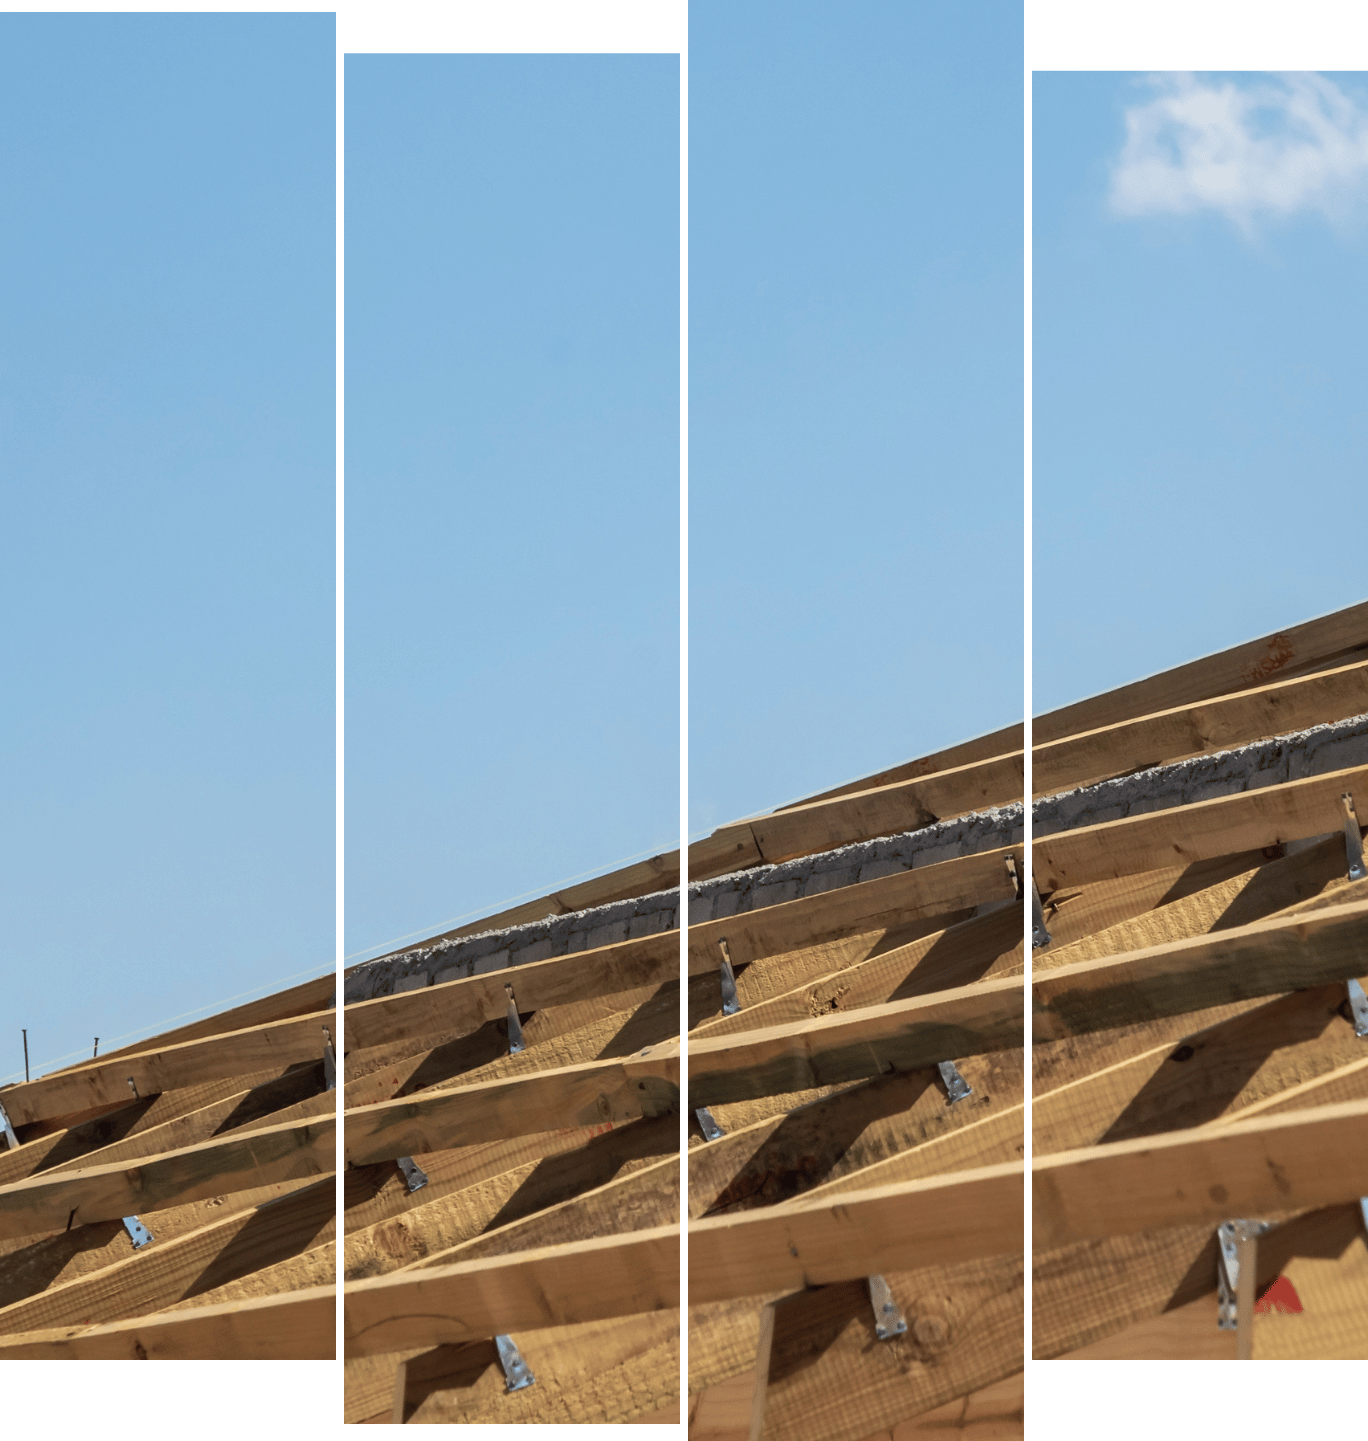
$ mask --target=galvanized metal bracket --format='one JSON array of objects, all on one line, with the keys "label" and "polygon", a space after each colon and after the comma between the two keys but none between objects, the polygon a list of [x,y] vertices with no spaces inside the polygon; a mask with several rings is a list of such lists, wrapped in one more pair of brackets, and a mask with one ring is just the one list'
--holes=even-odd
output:
[{"label": "galvanized metal bracket", "polygon": [[410,1193],[414,1193],[428,1184],[428,1177],[410,1157],[402,1157],[397,1159],[396,1163],[406,1182]]},{"label": "galvanized metal bracket", "polygon": [[[1032,949],[1043,948],[1051,944],[1052,938],[1046,926],[1043,906],[1039,892],[1033,881],[1030,887],[1032,907]],[[1005,859],[1006,868],[1017,901],[1024,900],[1024,881],[1014,856],[1009,855]]]},{"label": "galvanized metal bracket", "polygon": [[1360,1204],[1361,1213],[1364,1223],[1366,1229],[1368,1229],[1368,1197],[1360,1197]]},{"label": "galvanized metal bracket", "polygon": [[1238,1243],[1262,1235],[1270,1229],[1270,1223],[1259,1220],[1236,1218],[1221,1223],[1217,1230],[1218,1248],[1217,1270],[1218,1290],[1218,1329],[1238,1330],[1237,1311],[1238,1280],[1239,1276]]},{"label": "galvanized metal bracket", "polygon": [[1355,1033],[1359,1038],[1368,1038],[1368,997],[1359,981],[1352,977],[1347,979],[1346,986]]},{"label": "galvanized metal bracket", "polygon": [[0,1104],[0,1130],[2,1130],[6,1140],[8,1149],[18,1149],[19,1143],[8,1116],[2,1104]]},{"label": "galvanized metal bracket", "polygon": [[504,988],[508,997],[507,1024],[509,1039],[509,1055],[518,1054],[524,1051],[525,1045],[512,984],[506,983]]},{"label": "galvanized metal bracket", "polygon": [[1043,906],[1039,891],[1033,881],[1030,887],[1032,906],[1032,949],[1039,949],[1049,946],[1053,939],[1046,926]]},{"label": "galvanized metal bracket", "polygon": [[127,1077],[127,1083],[134,1098],[137,1099],[141,1099],[133,1077]]},{"label": "galvanized metal bracket", "polygon": [[130,1236],[134,1250],[141,1249],[150,1243],[154,1238],[152,1234],[136,1215],[122,1217],[123,1224]]},{"label": "galvanized metal bracket", "polygon": [[721,1138],[726,1134],[720,1126],[718,1126],[707,1107],[701,1107],[695,1109],[695,1115],[705,1140],[710,1142]]},{"label": "galvanized metal bracket", "polygon": [[729,1016],[738,1013],[741,1007],[737,993],[734,974],[725,937],[721,938],[719,944],[721,953],[720,970],[720,977],[723,1015]]},{"label": "galvanized metal bracket", "polygon": [[875,1274],[867,1278],[868,1289],[875,1320],[875,1332],[878,1339],[887,1341],[907,1332],[907,1323],[900,1310],[883,1275]]},{"label": "galvanized metal bracket", "polygon": [[947,1092],[947,1104],[952,1105],[972,1094],[972,1090],[957,1069],[953,1061],[943,1061],[938,1063],[938,1070]]},{"label": "galvanized metal bracket", "polygon": [[1366,873],[1359,825],[1354,805],[1352,793],[1344,792],[1341,797],[1345,815],[1344,826],[1348,879],[1352,881],[1363,879]]},{"label": "galvanized metal bracket", "polygon": [[322,1027],[325,1039],[323,1055],[325,1091],[336,1089],[336,1062],[329,1027]]},{"label": "galvanized metal bracket", "polygon": [[496,1335],[495,1343],[506,1380],[506,1390],[511,1393],[535,1384],[535,1377],[522,1357],[511,1337],[507,1335]]}]

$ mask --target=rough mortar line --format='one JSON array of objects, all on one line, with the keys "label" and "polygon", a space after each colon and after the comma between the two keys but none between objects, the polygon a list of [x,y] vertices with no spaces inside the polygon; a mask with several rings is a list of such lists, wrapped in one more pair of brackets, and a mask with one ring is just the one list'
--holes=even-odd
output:
[{"label": "rough mortar line", "polygon": [[[1033,806],[1035,834],[1042,835],[1164,809],[1368,763],[1368,716],[1363,716],[1161,766],[1038,800]],[[931,864],[1021,843],[1023,807],[1018,804],[972,813],[899,834],[851,844],[795,860],[758,866],[689,885],[689,920],[693,924],[743,913]],[[511,927],[448,940],[359,964],[345,978],[347,1003],[502,969],[678,928],[679,892],[676,888]]]}]

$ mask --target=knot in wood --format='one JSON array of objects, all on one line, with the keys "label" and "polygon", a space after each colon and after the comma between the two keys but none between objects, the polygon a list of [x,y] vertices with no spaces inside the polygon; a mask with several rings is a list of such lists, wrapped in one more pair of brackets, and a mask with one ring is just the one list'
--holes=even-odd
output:
[{"label": "knot in wood", "polygon": [[945,1316],[934,1313],[928,1313],[917,1316],[912,1324],[912,1334],[917,1344],[923,1351],[933,1355],[941,1353],[949,1346],[951,1339],[951,1328],[949,1320]]}]

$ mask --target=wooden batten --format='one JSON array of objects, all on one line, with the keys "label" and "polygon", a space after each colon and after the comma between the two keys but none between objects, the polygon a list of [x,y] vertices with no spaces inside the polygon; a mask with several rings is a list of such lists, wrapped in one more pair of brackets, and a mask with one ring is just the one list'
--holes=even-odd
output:
[{"label": "wooden batten", "polygon": [[[333,977],[322,977],[6,1089],[2,1099],[22,1145],[0,1151],[0,1359],[333,1359],[341,1317],[348,1422],[469,1424],[668,1424],[685,1415],[694,1441],[835,1441],[1021,1433],[1025,1269],[1033,1271],[1033,1356],[1043,1359],[1308,1359],[1362,1356],[1368,1341],[1368,1252],[1359,1200],[1368,1190],[1368,885],[1348,871],[1368,808],[1368,763],[1303,776],[1293,756],[1286,780],[1084,826],[847,884],[688,928],[652,935],[347,1005],[341,1056]],[[1052,711],[1032,726],[1034,792],[1041,797],[1368,714],[1368,602]],[[1025,727],[1009,727],[721,827],[687,849],[694,881],[807,857],[1023,800]],[[526,901],[411,948],[678,888],[682,856],[674,850]],[[1216,1327],[1217,1226],[1236,1217],[1266,1221],[1266,1233],[1241,1239],[1236,1331]],[[1017,882],[1039,891],[1052,942],[1032,953]],[[496,1336],[516,1341],[537,1383],[510,1393]],[[902,1329],[883,1335],[870,1297],[886,1285]],[[688,1326],[689,1398],[677,1382],[682,1327]]]}]

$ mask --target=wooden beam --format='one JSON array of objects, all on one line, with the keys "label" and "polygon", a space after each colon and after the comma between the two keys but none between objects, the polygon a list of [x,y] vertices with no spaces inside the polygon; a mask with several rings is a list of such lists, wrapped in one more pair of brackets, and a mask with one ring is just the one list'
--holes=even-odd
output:
[{"label": "wooden beam", "polygon": [[689,1231],[690,1305],[854,1279],[876,1272],[914,1269],[932,1260],[944,1264],[1021,1251],[1023,1228],[1022,1166],[1004,1164],[932,1179],[847,1192],[835,1203],[806,1201],[691,1222]]},{"label": "wooden beam", "polygon": [[[346,1287],[346,1334],[348,1355],[390,1352],[679,1306],[679,1228],[658,1228],[365,1281]],[[847,1195],[835,1209],[778,1210],[690,1225],[690,1289],[702,1303],[811,1281],[815,1284],[866,1274],[871,1267],[900,1271],[899,1261],[930,1245],[941,1259],[988,1244],[1010,1249],[1021,1240],[1021,1168],[1013,1166],[956,1177],[954,1196],[968,1207],[946,1206],[946,1195],[927,1205],[924,1187],[892,1187]],[[154,1356],[283,1357],[291,1359],[326,1356],[332,1342],[332,1287],[319,1287],[286,1295],[73,1331],[26,1333],[0,1340],[0,1357],[101,1357]]]},{"label": "wooden beam", "polygon": [[[127,1105],[67,1129],[55,1129],[9,1150],[0,1149],[0,1185],[9,1184],[46,1170],[79,1168],[107,1147],[145,1139],[152,1153],[210,1138],[225,1121],[256,1121],[323,1088],[322,1062],[315,1067],[306,1065],[290,1068],[281,1075],[269,1070],[240,1078],[229,1078],[133,1100],[131,1094]],[[177,1137],[166,1144],[156,1144],[156,1137]]]},{"label": "wooden beam", "polygon": [[116,1164],[79,1170],[45,1173],[0,1189],[0,1236],[9,1237],[61,1230],[256,1187],[276,1181],[312,1178],[333,1170],[335,1153],[335,1119],[330,1116],[268,1128],[199,1144],[141,1160],[134,1168]]},{"label": "wooden beam", "polygon": [[0,1334],[107,1323],[157,1312],[330,1240],[335,1228],[334,1186],[327,1179],[254,1209],[230,1215],[171,1240],[158,1237],[145,1249],[135,1253],[130,1244],[125,1258],[95,1273],[49,1288],[0,1310]]},{"label": "wooden beam", "polygon": [[[1059,1039],[1354,976],[1368,947],[1368,898],[1285,919],[1276,918],[1162,947],[1061,967],[1043,974],[1031,987],[1034,1033],[1041,1040]],[[756,1032],[692,1042],[689,1047],[689,1105],[802,1089],[934,1065],[935,1061],[1019,1045],[1022,1033],[1022,983],[1014,976],[913,999]]]},{"label": "wooden beam", "polygon": [[1038,745],[1133,718],[1263,686],[1274,677],[1289,678],[1336,661],[1343,663],[1368,647],[1368,603],[1363,603],[1269,636],[1262,637],[1037,717],[1033,724],[1034,743]]},{"label": "wooden beam", "polygon": [[[1035,843],[1035,877],[1045,890],[1170,866],[1177,855],[1190,863],[1333,827],[1342,790],[1368,792],[1368,768],[1361,767],[1184,807],[1050,836]],[[1009,888],[1005,865],[1010,846],[702,924],[689,930],[689,974],[718,969],[718,941],[725,937],[736,965],[857,929],[896,924],[985,902]],[[514,984],[519,1005],[534,1009],[678,978],[678,934],[668,933],[591,951],[363,1003],[347,1009],[347,1034],[359,1046],[377,1046],[468,1021],[472,1028],[507,1011],[505,984]],[[203,1079],[309,1058],[321,1051],[325,1013],[123,1059],[89,1065],[6,1091],[11,1121],[37,1120],[127,1096],[130,1075],[141,1094]]]},{"label": "wooden beam", "polygon": [[[1215,1225],[1229,1215],[1249,1215],[1342,1202],[1368,1191],[1368,1102],[1353,1102],[1274,1118],[1072,1151],[1036,1160],[1032,1175],[1036,1244],[1043,1249],[1180,1225]],[[831,1202],[804,1201],[741,1216],[689,1223],[689,1295],[699,1303],[750,1293],[844,1280],[877,1271],[908,1270],[931,1254],[945,1265],[1012,1250],[1019,1238],[1021,1167],[1009,1163],[897,1186],[868,1187]],[[1326,1170],[1325,1154],[1340,1156],[1343,1163]]]},{"label": "wooden beam", "polygon": [[[345,1112],[347,1161],[354,1166],[560,1128],[615,1124],[678,1107],[679,1043],[661,1053],[622,1061],[607,1061],[412,1097]],[[305,1179],[334,1170],[333,1115],[321,1115],[316,1120],[296,1121],[148,1157],[135,1167],[95,1166],[76,1172],[45,1173],[0,1189],[0,1236],[12,1236],[112,1219],[156,1206],[173,1205],[278,1180]]]},{"label": "wooden beam", "polygon": [[[1036,1035],[1055,1039],[1350,976],[1360,969],[1368,930],[1368,901],[1358,901],[1118,957],[1069,965],[1044,974],[1033,986]],[[789,1092],[932,1065],[936,1060],[1015,1046],[1021,1038],[1022,985],[1015,977],[816,1021],[690,1045],[690,1106]],[[347,1111],[347,1152],[355,1165],[515,1134],[666,1112],[678,1105],[679,1045],[661,1046],[628,1061],[597,1062]],[[129,1214],[149,1192],[163,1205],[270,1180],[291,1179],[331,1169],[332,1124],[321,1118],[154,1157],[131,1173],[114,1166],[55,1174],[0,1188],[0,1236]]]},{"label": "wooden beam", "polygon": [[1335,772],[1053,834],[1033,842],[1034,877],[1042,894],[1122,875],[1202,860],[1342,830],[1344,817],[1340,797],[1346,792],[1368,797],[1368,767],[1354,767]]},{"label": "wooden beam", "polygon": [[[1241,854],[1249,863],[1218,867],[1229,874],[1201,877],[1212,882],[1189,889],[1180,879],[1154,907],[1129,915],[1094,917],[1101,923],[1084,933],[1059,922],[1076,908],[1073,899],[1046,919],[1055,943],[1032,954],[1033,970],[1037,973],[1081,961],[1097,959],[1249,924],[1326,893],[1339,895],[1334,883],[1345,878],[1345,850],[1341,834],[1270,861],[1261,852]],[[1153,877],[1175,875],[1167,871],[1145,873]],[[1100,884],[1120,887],[1124,881]]]},{"label": "wooden beam", "polygon": [[412,1263],[409,1269],[417,1270],[583,1240],[679,1224],[680,1216],[680,1160],[677,1153],[621,1175],[606,1183],[472,1237]]},{"label": "wooden beam", "polygon": [[[418,1036],[478,1029],[488,1020],[504,1019],[509,1001],[505,987],[512,986],[523,1010],[539,1010],[679,980],[679,936],[673,931],[673,939],[648,947],[636,943],[572,954],[503,971],[354,1004],[346,1008],[346,1046],[353,1051],[411,1041]],[[328,1011],[125,1057],[115,1062],[96,1061],[6,1090],[6,1110],[14,1124],[127,1098],[132,1084],[140,1096],[289,1063],[321,1061],[325,1035],[336,1033],[336,1018]]]},{"label": "wooden beam", "polygon": [[[121,1220],[108,1220],[77,1228],[0,1240],[0,1301],[7,1305],[56,1286],[92,1274],[125,1260],[132,1244]],[[159,1243],[172,1240],[229,1214],[241,1214],[298,1190],[302,1182],[286,1180],[141,1214]]]},{"label": "wooden beam", "polygon": [[[1216,1248],[1214,1227],[1198,1225],[1076,1244],[1061,1251],[1037,1254],[1035,1284],[1036,1356],[1069,1359],[1159,1359],[1236,1358],[1237,1334],[1216,1328]],[[1256,1315],[1252,1333],[1255,1358],[1330,1359],[1363,1355],[1365,1297],[1368,1293],[1368,1250],[1364,1249],[1362,1216],[1357,1202],[1286,1216],[1260,1239],[1254,1273],[1260,1298],[1281,1274],[1289,1277],[1306,1306],[1306,1314],[1287,1318],[1285,1330],[1276,1314]]]},{"label": "wooden beam", "polygon": [[358,1358],[346,1364],[346,1419],[365,1419],[378,1413],[380,1421],[449,1425],[514,1424],[659,1424],[679,1420],[679,1315],[670,1310],[517,1334],[518,1349],[536,1378],[535,1385],[510,1394],[492,1339],[401,1354],[397,1369],[393,1357]]},{"label": "wooden beam", "polygon": [[1032,981],[1034,1038],[1051,1040],[1341,980],[1363,971],[1368,950],[1368,895],[1363,899],[1283,919],[1276,917],[1253,924],[1110,958],[1082,962],[1048,971]]},{"label": "wooden beam", "polygon": [[1330,1205],[1368,1194],[1368,1102],[1358,1101],[1305,1109],[1296,1112],[1076,1150],[1035,1159],[1033,1173],[1033,1226],[1037,1248],[1048,1249],[1074,1241],[1201,1221],[1214,1226],[1224,1218]]},{"label": "wooden beam", "polygon": [[1227,749],[1368,713],[1368,662],[1360,661],[1346,666],[1136,718],[1034,747],[1033,754],[1033,785],[1035,796],[1053,795],[1083,784],[1214,751]]},{"label": "wooden beam", "polygon": [[[556,1133],[423,1156],[427,1185],[414,1194],[392,1166],[352,1167],[346,1174],[346,1274],[352,1277],[397,1270],[427,1245],[441,1245],[441,1234],[428,1220],[433,1213],[447,1213],[467,1237],[499,1216],[540,1205],[669,1149],[678,1139],[678,1127],[666,1120],[631,1123],[602,1132]],[[333,1274],[333,1184],[326,1179],[261,1207],[229,1212],[184,1236],[164,1236],[155,1228],[156,1244],[138,1253],[124,1245],[115,1265],[46,1289],[0,1311],[0,1330],[95,1324],[179,1306],[194,1296],[205,1306],[266,1290],[295,1290],[329,1281]]]},{"label": "wooden beam", "polygon": [[[334,972],[330,969],[326,974],[287,989],[107,1052],[98,1059],[105,1061],[164,1049],[192,1041],[257,1027],[330,1009],[336,985]],[[48,1074],[60,1074],[85,1068],[91,1062],[81,1061]]]},{"label": "wooden beam", "polygon": [[[769,963],[747,967],[736,980],[742,1008],[735,1016],[718,1016],[690,1029],[690,1038],[698,1040],[808,1020],[815,1016],[889,1003],[1022,972],[1022,907],[1008,901],[1002,908],[890,948],[887,937],[869,958],[833,971],[824,967],[820,953],[799,953],[805,964]],[[1031,957],[1036,971],[1102,954],[1133,950],[1228,925],[1242,925],[1310,891],[1300,884],[1307,854],[1318,860],[1323,846],[1311,852],[1270,863],[1259,851],[1093,883],[1058,899],[1046,916],[1055,944]],[[1102,926],[1119,936],[1119,922],[1137,920],[1133,944],[1088,948],[1088,939]],[[794,988],[776,993],[763,984],[782,969],[801,978]],[[1271,872],[1296,864],[1298,885],[1270,886]],[[1342,862],[1319,860],[1327,876],[1343,872]],[[1190,915],[1194,895],[1204,895],[1199,916]]]},{"label": "wooden beam", "polygon": [[756,1356],[747,1441],[760,1441],[763,1435],[771,1372],[777,1303],[771,1302],[761,1309],[759,1335]]},{"label": "wooden beam", "polygon": [[[502,930],[557,916],[677,888],[680,883],[680,853],[675,849],[543,896],[448,930],[385,955],[382,960],[432,947],[439,942],[460,938],[492,930]],[[759,852],[749,834],[743,830],[700,840],[689,847],[690,876],[694,880],[730,873],[761,862]]]},{"label": "wooden beam", "polygon": [[798,1293],[774,1303],[775,1320],[765,1405],[766,1435],[792,1441],[861,1441],[965,1393],[1020,1371],[1023,1365],[1023,1276],[1020,1257],[987,1259],[884,1275],[904,1314],[909,1331],[883,1342],[876,1337],[866,1277]]},{"label": "wooden beam", "polygon": [[343,1302],[347,1357],[479,1340],[495,1335],[669,1309],[679,1305],[679,1227],[667,1227],[539,1249],[421,1271],[409,1271],[347,1285]]},{"label": "wooden beam", "polygon": [[80,1359],[103,1360],[166,1359],[219,1360],[331,1360],[335,1353],[335,1294],[332,1286],[300,1292],[204,1307],[163,1315],[135,1318],[90,1328],[65,1328],[0,1337],[0,1359]]},{"label": "wooden beam", "polygon": [[1218,1329],[1216,1322],[1216,1300],[1210,1294],[1177,1308],[1141,1320],[1121,1331],[1104,1337],[1063,1355],[1059,1359],[1198,1361],[1232,1360],[1237,1358],[1238,1332]]},{"label": "wooden beam", "polygon": [[[1368,680],[1362,660],[1321,673],[1299,674],[1334,655],[1368,648],[1368,606],[1240,647],[1034,720],[1034,794],[1049,794],[1086,782],[1368,711]],[[700,880],[763,863],[791,859],[1022,798],[1021,727],[1007,730],[874,775],[770,813],[729,824],[689,847],[689,879]],[[392,953],[400,955],[447,940],[671,888],[679,883],[678,849],[470,923]],[[1280,677],[1275,684],[1260,684],[1267,675]],[[1135,710],[1147,702],[1162,702],[1149,710]],[[1346,635],[1359,637],[1352,646],[1343,646]]]},{"label": "wooden beam", "polygon": [[[1048,896],[1104,880],[1212,860],[1343,829],[1342,792],[1368,794],[1368,767],[1354,767],[1329,774],[1099,824],[1042,837],[1031,847],[1035,881]],[[759,961],[809,945],[1000,901],[1012,895],[1005,859],[1021,860],[1021,847],[1005,846],[798,899],[689,927],[689,974],[717,968],[719,941],[725,940],[734,965]]]}]

